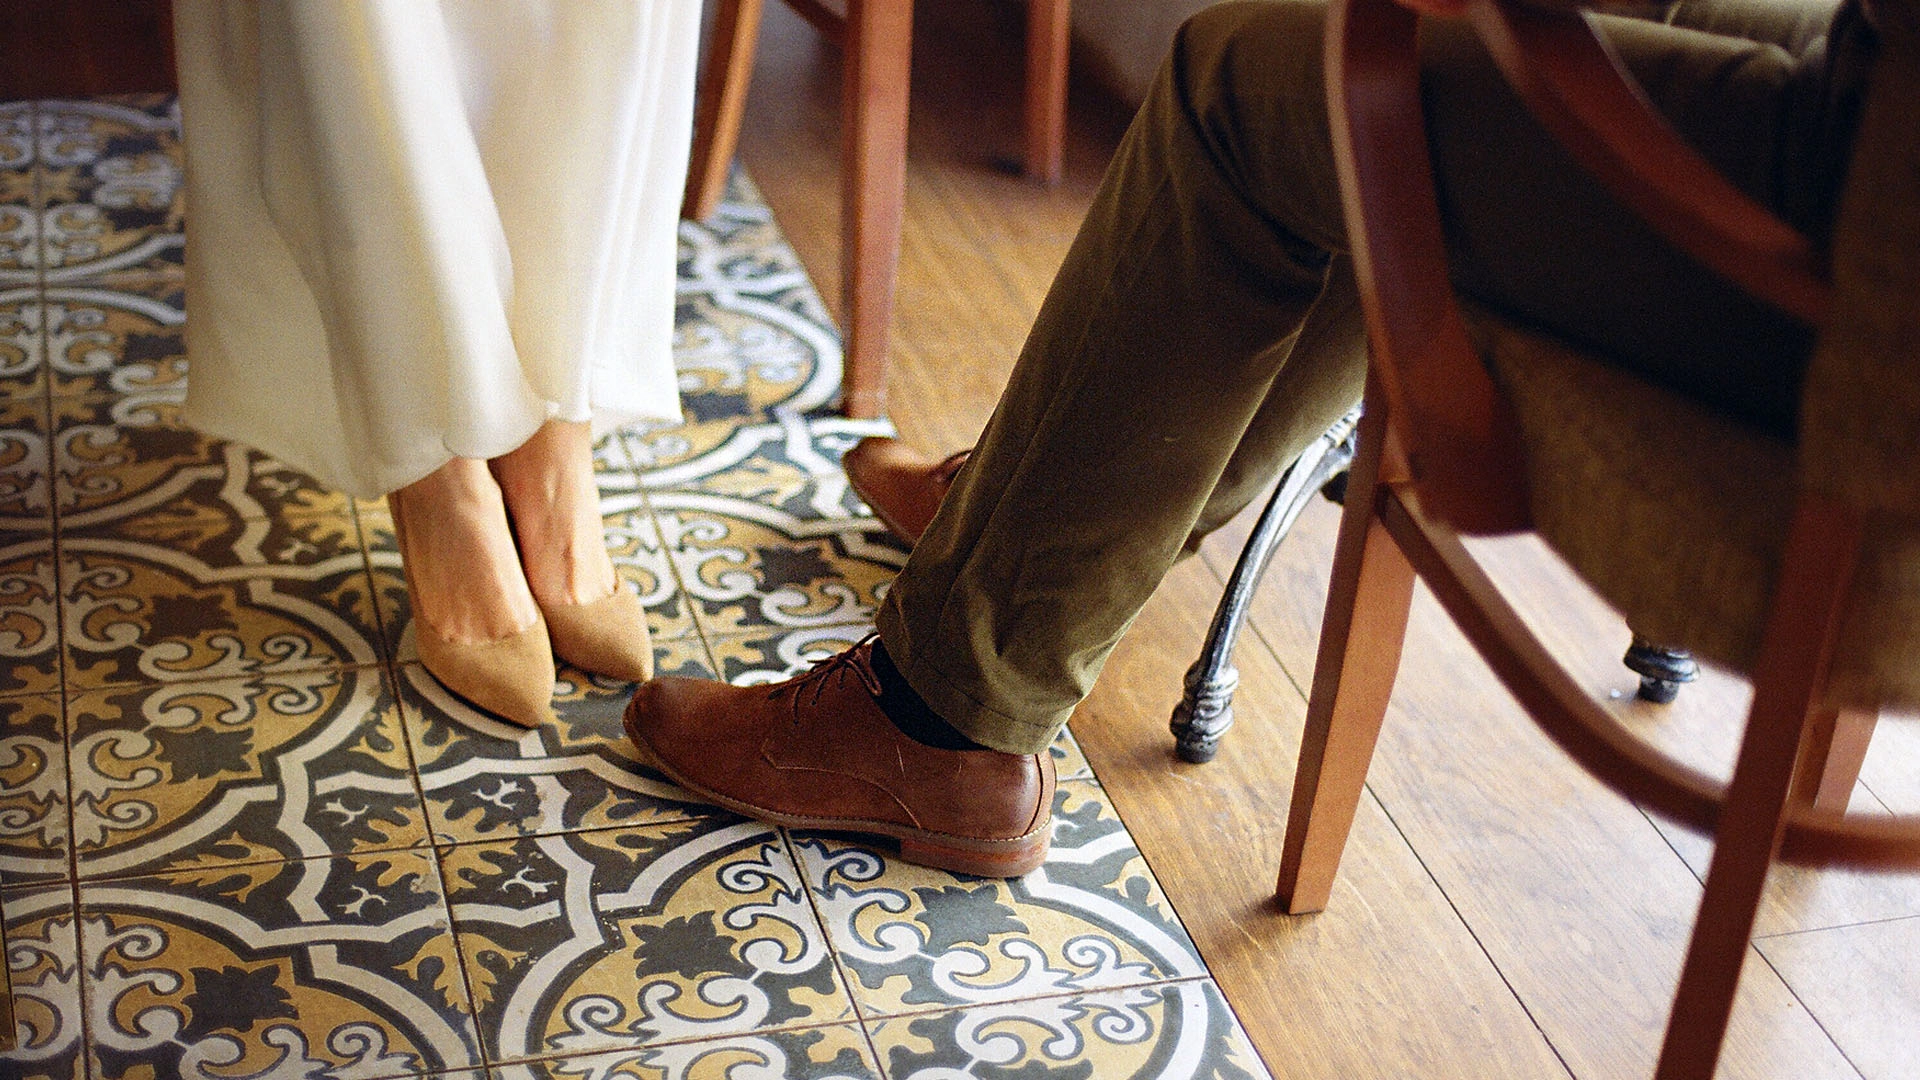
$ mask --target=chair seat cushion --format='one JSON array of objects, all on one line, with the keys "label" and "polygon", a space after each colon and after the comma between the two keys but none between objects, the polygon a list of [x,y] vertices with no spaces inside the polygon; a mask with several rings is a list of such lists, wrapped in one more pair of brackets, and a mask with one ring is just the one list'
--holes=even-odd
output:
[{"label": "chair seat cushion", "polygon": [[[1480,310],[1466,313],[1470,332],[1516,414],[1526,464],[1532,515],[1540,536],[1622,614],[1638,634],[1741,671],[1748,670],[1757,650],[1798,487],[1795,448],[1708,411],[1680,396]],[[1920,524],[1871,520],[1829,684],[1832,704],[1875,708],[1920,706]]]}]

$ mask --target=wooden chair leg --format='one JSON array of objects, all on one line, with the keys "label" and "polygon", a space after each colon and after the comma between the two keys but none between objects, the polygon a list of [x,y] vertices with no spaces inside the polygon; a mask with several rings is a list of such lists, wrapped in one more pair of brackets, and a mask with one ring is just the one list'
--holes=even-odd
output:
[{"label": "wooden chair leg", "polygon": [[736,152],[749,84],[756,57],[763,0],[722,0],[716,11],[711,46],[705,58],[700,76],[689,170],[681,215],[687,220],[704,221],[712,216],[724,192],[728,173]]},{"label": "wooden chair leg", "polygon": [[1656,1072],[1656,1080],[1712,1080],[1733,1005],[1767,875],[1779,843],[1802,736],[1812,726],[1804,715],[1801,723],[1763,723],[1761,705],[1756,704],[1716,832],[1715,848]]},{"label": "wooden chair leg", "polygon": [[1049,186],[1058,183],[1061,177],[1065,128],[1070,26],[1070,0],[1028,0],[1025,79],[1024,124],[1024,164],[1027,175]]},{"label": "wooden chair leg", "polygon": [[1814,506],[1818,498],[1803,493],[1784,555],[1779,587],[1754,670],[1754,699],[1742,744],[1716,827],[1715,846],[1655,1076],[1657,1080],[1711,1080],[1726,1031],[1766,877],[1780,842],[1800,760],[1817,739],[1816,725],[1824,711],[1818,704],[1854,565],[1832,553],[1858,551],[1860,528],[1858,516],[1833,506]]},{"label": "wooden chair leg", "polygon": [[849,0],[845,38],[846,56],[843,94],[842,307],[846,354],[842,411],[850,417],[878,416],[884,408],[888,335],[903,217],[912,17],[910,0]]},{"label": "wooden chair leg", "polygon": [[1796,770],[1793,799],[1819,809],[1844,812],[1848,805],[1877,722],[1877,712],[1865,710],[1821,708],[1809,720],[1809,733]]},{"label": "wooden chair leg", "polygon": [[1381,498],[1389,497],[1379,482],[1385,410],[1371,396],[1362,419],[1361,448],[1350,479],[1283,848],[1276,893],[1285,910],[1295,914],[1321,910],[1325,906],[1363,789],[1366,773],[1397,673],[1415,578],[1413,569],[1375,512]]}]

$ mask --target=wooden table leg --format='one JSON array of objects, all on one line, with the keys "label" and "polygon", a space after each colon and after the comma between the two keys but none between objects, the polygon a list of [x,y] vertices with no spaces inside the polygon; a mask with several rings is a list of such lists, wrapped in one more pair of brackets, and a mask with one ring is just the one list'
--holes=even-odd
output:
[{"label": "wooden table leg", "polygon": [[842,262],[842,319],[845,335],[844,414],[855,417],[877,417],[884,409],[888,336],[903,216],[912,19],[911,0],[850,0],[846,28],[846,76],[843,91]]},{"label": "wooden table leg", "polygon": [[1070,0],[1028,0],[1024,121],[1024,169],[1029,176],[1051,186],[1061,179],[1066,107],[1070,16]]},{"label": "wooden table leg", "polygon": [[711,43],[699,79],[699,89],[687,184],[683,200],[682,218],[702,222],[711,217],[724,192],[727,176],[736,152],[751,75],[755,63],[763,0],[723,0],[716,11]]}]

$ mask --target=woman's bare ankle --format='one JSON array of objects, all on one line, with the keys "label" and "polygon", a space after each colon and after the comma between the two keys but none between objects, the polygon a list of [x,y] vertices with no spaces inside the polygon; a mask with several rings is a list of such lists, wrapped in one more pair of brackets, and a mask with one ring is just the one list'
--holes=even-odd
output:
[{"label": "woman's bare ankle", "polygon": [[518,559],[499,488],[482,460],[455,458],[424,478],[389,495],[389,503],[403,531],[402,556],[407,568],[413,614],[442,636],[457,641],[482,641],[503,638],[532,625],[540,617]]},{"label": "woman's bare ankle", "polygon": [[518,538],[522,567],[533,594],[543,606],[589,603],[607,596],[617,588],[617,578],[606,548],[593,467],[591,430],[586,423],[550,420],[520,447],[488,462],[501,490]]}]

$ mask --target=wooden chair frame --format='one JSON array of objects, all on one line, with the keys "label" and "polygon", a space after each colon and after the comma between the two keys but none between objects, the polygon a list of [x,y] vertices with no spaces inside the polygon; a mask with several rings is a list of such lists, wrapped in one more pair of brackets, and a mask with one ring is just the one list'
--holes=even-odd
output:
[{"label": "wooden chair frame", "polygon": [[[842,92],[841,310],[845,341],[844,414],[870,418],[884,413],[888,337],[903,213],[912,16],[912,0],[844,0],[844,14],[822,0],[786,0],[792,8],[831,41],[844,47],[847,62]],[[683,217],[705,221],[718,206],[736,150],[757,49],[764,0],[722,0],[716,11],[712,39],[703,65]],[[1046,185],[1058,183],[1063,171],[1071,0],[1028,0],[1023,134],[1024,172]]]},{"label": "wooden chair frame", "polygon": [[[844,50],[841,205],[841,316],[844,340],[843,414],[870,418],[884,413],[888,337],[903,217],[912,20],[912,0],[846,0],[844,15],[819,0],[787,0],[793,9]],[[716,13],[712,39],[701,74],[683,217],[701,221],[711,216],[723,192],[737,143],[755,56],[764,0],[722,0]]]},{"label": "wooden chair frame", "polygon": [[[1397,672],[1415,577],[1422,579],[1509,690],[1556,742],[1596,777],[1657,813],[1715,836],[1714,853],[1656,1073],[1659,1078],[1712,1077],[1768,869],[1775,858],[1819,864],[1920,866],[1920,818],[1851,818],[1843,812],[1873,728],[1874,715],[1828,705],[1822,693],[1864,532],[1861,512],[1807,490],[1800,493],[1753,676],[1754,701],[1730,782],[1723,784],[1650,748],[1591,699],[1554,661],[1467,552],[1460,536],[1527,529],[1527,502],[1523,470],[1511,416],[1469,339],[1451,291],[1431,170],[1424,149],[1414,15],[1391,0],[1336,0],[1327,36],[1329,96],[1349,234],[1369,327],[1371,367],[1284,846],[1277,893],[1288,912],[1318,911],[1327,901]],[[1578,160],[1674,242],[1757,295],[1811,322],[1822,317],[1830,293],[1807,241],[1724,181],[1653,112],[1581,13],[1498,0],[1470,0],[1469,16],[1521,96]]]}]

